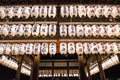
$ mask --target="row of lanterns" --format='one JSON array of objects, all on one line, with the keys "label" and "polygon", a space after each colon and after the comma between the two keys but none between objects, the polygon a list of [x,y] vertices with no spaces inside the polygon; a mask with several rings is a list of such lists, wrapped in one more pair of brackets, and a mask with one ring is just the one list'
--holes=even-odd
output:
[{"label": "row of lanterns", "polygon": [[[56,77],[67,77],[68,76],[67,71],[68,70],[54,70],[54,75],[53,76]],[[52,71],[53,70],[40,70],[39,73],[39,77],[52,77]],[[79,71],[77,70],[69,70],[69,77],[78,77],[79,75]]]},{"label": "row of lanterns", "polygon": [[6,7],[2,6],[0,8],[0,18],[2,19],[6,17],[9,17],[10,19],[14,17],[17,17],[18,19],[22,17],[26,19],[28,19],[30,17],[39,18],[37,17],[46,18],[48,16],[50,18],[55,18],[56,16],[56,11],[57,13],[56,6],[55,5],[51,5],[47,6],[44,5],[38,6],[35,5],[31,7],[27,6],[21,7],[23,6],[13,6],[15,7],[10,6]]},{"label": "row of lanterns", "polygon": [[[115,6],[105,5],[104,6],[98,5],[94,6],[90,5],[89,6],[81,5],[72,5],[66,6],[68,5],[63,5],[60,7],[60,11],[61,17],[75,17],[79,16],[80,18],[88,16],[89,18],[94,17],[95,17],[95,16],[99,18],[103,16],[105,16],[107,19],[110,15],[111,16],[114,18],[118,17],[119,15],[120,17],[120,8],[119,6]],[[15,17],[19,18],[23,17],[27,19],[28,18],[31,16],[32,17],[38,18],[39,17],[46,18],[47,16],[51,18],[55,18],[56,17],[57,9],[55,5],[51,5],[47,6],[48,5],[43,5],[39,6],[35,5],[31,7],[27,6],[23,6],[25,7],[20,6],[10,7],[11,6],[5,7],[1,6],[0,9],[0,18],[2,19],[6,17],[12,18]]]},{"label": "row of lanterns", "polygon": [[[14,60],[10,58],[9,60],[6,56],[1,56],[0,59],[0,64],[4,65],[5,66],[14,70],[17,70],[18,66],[18,63]],[[30,75],[30,70],[22,66],[21,69],[21,73],[26,75]],[[26,66],[30,68],[28,65],[24,64],[24,66]]]},{"label": "row of lanterns", "polygon": [[70,17],[68,16],[72,17],[76,17],[79,16],[80,18],[88,16],[90,18],[95,17],[99,18],[103,16],[107,18],[110,16],[114,17],[112,18],[117,18],[119,16],[120,18],[120,7],[119,6],[115,6],[105,5],[104,6],[100,5],[92,6],[94,5],[87,5],[89,6],[81,5],[76,6],[78,5],[72,5],[66,6],[68,5],[62,5],[61,8],[61,15],[64,19],[64,17]]},{"label": "row of lanterns", "polygon": [[36,24],[32,25],[28,24],[24,25],[23,24],[13,25],[15,24],[11,25],[9,25],[5,24],[1,26],[0,29],[0,35],[2,36],[6,36],[4,37],[8,36],[11,37],[18,36],[16,37],[24,36],[26,38],[31,36],[32,34],[33,37],[40,36],[44,37],[48,35],[49,33],[49,37],[50,36],[52,37],[56,35],[56,25],[54,24],[46,25],[48,24],[41,24],[43,25]]},{"label": "row of lanterns", "polygon": [[[60,25],[59,32],[61,37],[63,37],[63,38],[67,36],[67,35],[72,38],[76,36],[80,38],[85,37],[83,36],[88,37],[108,37],[112,38],[115,37],[120,37],[120,25],[118,24],[114,25],[67,25],[69,26],[65,25]],[[25,25],[21,24],[15,25],[13,24],[11,25],[4,24],[0,26],[0,35],[5,37],[7,36],[12,37],[16,36],[18,37],[25,36],[23,37],[27,38],[31,36],[36,37],[45,37],[49,35],[51,37],[52,37],[56,36],[57,28],[56,24],[48,24],[50,25],[46,24],[32,24],[34,25],[27,24]]]},{"label": "row of lanterns", "polygon": [[[71,42],[67,43],[65,42],[61,42],[60,45],[60,54],[76,54],[74,53],[80,54],[84,54],[82,53],[89,54],[107,54],[105,53],[110,54],[120,54],[120,43],[115,43],[117,42],[111,43],[104,43],[106,44],[93,42],[91,43],[86,43],[88,42],[82,43],[78,42],[78,43]],[[41,43],[43,44],[37,43],[31,43],[23,44],[25,43],[17,44],[11,44],[7,43],[5,44],[1,43],[0,46],[0,54],[4,54],[9,55],[9,54],[14,55],[18,55],[16,54],[21,55],[26,54],[30,55],[32,54],[36,55],[42,53],[40,54],[47,55],[49,52],[49,54],[54,55],[56,54],[58,49],[57,50],[57,46],[56,43]]]},{"label": "row of lanterns", "polygon": [[[116,65],[120,63],[119,59],[117,55],[112,55],[114,56],[110,56],[112,57],[107,59],[102,63],[102,66],[104,70]],[[93,75],[99,72],[99,69],[97,64],[95,67],[90,70],[90,74]],[[91,65],[90,69],[92,67]]]}]

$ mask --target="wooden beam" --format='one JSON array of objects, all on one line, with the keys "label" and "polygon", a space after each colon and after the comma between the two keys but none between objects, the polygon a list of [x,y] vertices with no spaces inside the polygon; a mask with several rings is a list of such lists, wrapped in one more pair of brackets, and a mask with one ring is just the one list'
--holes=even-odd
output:
[{"label": "wooden beam", "polygon": [[88,76],[88,80],[91,80],[90,68],[90,66],[91,65],[87,64],[87,70]]},{"label": "wooden beam", "polygon": [[67,80],[69,80],[69,62],[67,60]]},{"label": "wooden beam", "polygon": [[39,72],[39,66],[40,58],[40,54],[34,57],[33,67],[31,71],[31,75],[30,80],[38,80]]},{"label": "wooden beam", "polygon": [[82,55],[78,55],[78,59],[79,67],[79,71],[80,75],[79,76],[80,80],[87,80],[87,77],[85,71],[84,56]]},{"label": "wooden beam", "polygon": [[96,59],[97,57],[98,66],[100,74],[100,80],[106,80],[105,74],[103,69],[102,66],[102,56],[100,55],[101,54],[97,55]]},{"label": "wooden beam", "polygon": [[16,80],[20,80],[21,69],[23,61],[24,56],[19,56],[18,61],[18,65],[16,77]]},{"label": "wooden beam", "polygon": [[54,80],[54,61],[52,61],[52,80]]}]

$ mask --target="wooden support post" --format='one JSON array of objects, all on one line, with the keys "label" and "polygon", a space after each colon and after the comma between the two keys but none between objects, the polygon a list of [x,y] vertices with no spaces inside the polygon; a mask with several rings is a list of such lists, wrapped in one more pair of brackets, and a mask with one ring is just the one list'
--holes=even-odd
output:
[{"label": "wooden support post", "polygon": [[33,66],[31,70],[31,73],[30,80],[38,80],[39,72],[39,66],[40,58],[40,54],[34,57],[34,59]]},{"label": "wooden support post", "polygon": [[24,56],[20,56],[18,57],[19,61],[18,59],[18,65],[16,77],[16,80],[20,80],[21,69]]},{"label": "wooden support post", "polygon": [[100,54],[98,54],[96,58],[97,58],[98,66],[100,74],[100,80],[106,80],[105,74],[103,69],[102,66],[102,58]]},{"label": "wooden support post", "polygon": [[87,77],[85,71],[84,59],[83,55],[79,55],[81,56],[78,55],[78,60],[79,66],[79,75],[80,73],[79,78],[81,80],[87,80]]},{"label": "wooden support post", "polygon": [[52,61],[52,80],[54,80],[54,61]]},{"label": "wooden support post", "polygon": [[67,60],[67,80],[69,80],[69,62]]}]

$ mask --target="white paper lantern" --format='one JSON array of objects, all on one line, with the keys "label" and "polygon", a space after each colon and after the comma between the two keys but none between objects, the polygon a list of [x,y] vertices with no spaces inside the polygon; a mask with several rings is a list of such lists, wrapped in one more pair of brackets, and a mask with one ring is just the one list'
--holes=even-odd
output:
[{"label": "white paper lantern", "polygon": [[50,43],[49,48],[49,52],[51,55],[55,55],[56,53],[56,49],[57,51],[56,46],[56,44],[54,43]]},{"label": "white paper lantern", "polygon": [[105,54],[106,53],[104,44],[102,43],[98,43],[98,50],[99,54]]},{"label": "white paper lantern", "polygon": [[49,27],[49,36],[53,37],[54,36],[56,35],[56,25],[54,24],[50,24]]},{"label": "white paper lantern", "polygon": [[41,50],[41,54],[46,55],[48,54],[48,44],[46,43],[42,43]]},{"label": "white paper lantern", "polygon": [[33,51],[33,44],[31,43],[27,43],[26,46],[26,54],[27,54],[31,55]]},{"label": "white paper lantern", "polygon": [[60,44],[60,53],[63,54],[67,54],[67,44],[63,42],[61,43]]},{"label": "white paper lantern", "polygon": [[98,47],[96,42],[92,42],[90,45],[90,50],[92,54],[98,54]]},{"label": "white paper lantern", "polygon": [[98,5],[96,5],[94,9],[96,17],[99,18],[103,16],[103,11],[102,6]]},{"label": "white paper lantern", "polygon": [[107,54],[112,54],[113,52],[113,45],[109,44],[111,43],[107,43],[103,46],[105,46],[105,50]]},{"label": "white paper lantern", "polygon": [[42,24],[41,26],[40,33],[42,37],[46,37],[48,34],[48,25],[46,24]]},{"label": "white paper lantern", "polygon": [[111,8],[112,12],[111,10],[111,15],[113,18],[117,18],[119,15],[118,7],[116,6],[112,6]]},{"label": "white paper lantern", "polygon": [[40,14],[39,12],[40,17],[45,18],[47,17],[47,6],[41,6],[40,9]]},{"label": "white paper lantern", "polygon": [[12,55],[17,55],[18,53],[19,45],[17,44],[13,44],[12,47],[12,52],[11,50]]},{"label": "white paper lantern", "polygon": [[79,56],[79,54],[83,54],[83,44],[81,43],[76,43],[76,52]]},{"label": "white paper lantern", "polygon": [[84,35],[84,29],[82,25],[77,25],[76,27],[76,31],[77,37],[82,38]]},{"label": "white paper lantern", "polygon": [[40,43],[35,43],[33,47],[33,54],[37,55],[40,54],[41,48],[41,47]]},{"label": "white paper lantern", "polygon": [[33,17],[38,18],[39,14],[39,6],[35,5],[33,7],[32,5],[31,12],[31,17]]},{"label": "white paper lantern", "polygon": [[26,44],[22,43],[20,44],[19,45],[19,49],[18,54],[20,55],[24,55],[26,51]]},{"label": "white paper lantern", "polygon": [[9,32],[9,25],[5,24],[0,27],[2,27],[1,30],[1,34],[3,37],[6,36],[4,37],[8,36]]},{"label": "white paper lantern", "polygon": [[16,18],[21,18],[22,16],[22,7],[20,6],[15,6],[14,9],[14,16],[18,17]]},{"label": "white paper lantern", "polygon": [[99,32],[101,37],[107,37],[108,36],[107,33],[107,29],[105,25],[100,25],[99,28]]},{"label": "white paper lantern", "polygon": [[8,43],[9,44],[5,44],[4,49],[4,54],[9,55],[11,52],[11,47],[12,45]]},{"label": "white paper lantern", "polygon": [[85,37],[91,37],[92,36],[92,32],[91,27],[90,25],[85,25],[84,28]]},{"label": "white paper lantern", "polygon": [[120,43],[118,43],[114,42],[113,44],[112,42],[113,48],[113,52],[116,54],[120,54]]},{"label": "white paper lantern", "polygon": [[75,52],[75,46],[73,42],[69,42],[71,43],[68,43],[68,53],[70,54],[74,54]]},{"label": "white paper lantern", "polygon": [[0,44],[0,55],[2,55],[4,50],[3,44]]},{"label": "white paper lantern", "polygon": [[114,32],[114,26],[110,25],[108,25],[106,26],[107,30],[107,35],[112,38],[113,38],[115,33]]},{"label": "white paper lantern", "polygon": [[99,32],[99,26],[97,25],[92,25],[91,29],[92,27],[92,35],[95,37],[99,37],[100,33]]},{"label": "white paper lantern", "polygon": [[49,18],[55,18],[56,16],[56,14],[57,10],[55,5],[50,5],[48,10],[48,14]]},{"label": "white paper lantern", "polygon": [[78,14],[80,18],[85,17],[86,17],[86,7],[82,5],[79,5],[78,8]]},{"label": "white paper lantern", "polygon": [[95,17],[94,7],[92,6],[87,6],[86,13],[87,11],[87,16],[90,18]]},{"label": "white paper lantern", "polygon": [[90,54],[91,53],[90,50],[90,44],[88,43],[84,43],[83,45],[84,53],[86,54]]},{"label": "white paper lantern", "polygon": [[0,7],[0,18],[2,19],[6,17],[6,10],[5,12],[6,8],[1,6]]},{"label": "white paper lantern", "polygon": [[24,37],[26,38],[31,36],[32,29],[32,25],[28,24],[24,26]]},{"label": "white paper lantern", "polygon": [[62,37],[66,37],[67,35],[67,26],[65,25],[60,25],[60,36]]},{"label": "white paper lantern", "polygon": [[75,26],[73,25],[69,25],[68,28],[68,33],[71,38],[75,37],[76,33]]},{"label": "white paper lantern", "polygon": [[39,33],[40,29],[40,25],[38,24],[34,24],[32,28],[32,36],[35,37],[39,36],[39,35],[40,31]]},{"label": "white paper lantern", "polygon": [[112,13],[111,7],[109,5],[105,5],[103,8],[103,14],[107,19],[110,15],[111,17],[111,11]]},{"label": "white paper lantern", "polygon": [[120,38],[120,25],[116,25],[115,24],[114,29],[115,36]]},{"label": "white paper lantern", "polygon": [[16,25],[16,36],[19,37],[23,35],[24,33],[24,25],[23,24],[20,24]]},{"label": "white paper lantern", "polygon": [[77,6],[76,5],[72,5],[69,7],[70,13],[70,17],[72,18],[73,17],[77,17]]},{"label": "white paper lantern", "polygon": [[22,10],[22,17],[25,17],[23,18],[28,19],[30,16],[30,12],[31,8],[27,6],[25,7],[23,7]]},{"label": "white paper lantern", "polygon": [[68,6],[64,5],[62,5],[61,8],[61,16],[64,18],[69,16],[69,10]]},{"label": "white paper lantern", "polygon": [[10,19],[14,17],[14,8],[12,7],[7,7],[6,10],[6,16],[10,18]]},{"label": "white paper lantern", "polygon": [[16,25],[10,25],[9,28],[9,37],[14,37],[16,34]]}]

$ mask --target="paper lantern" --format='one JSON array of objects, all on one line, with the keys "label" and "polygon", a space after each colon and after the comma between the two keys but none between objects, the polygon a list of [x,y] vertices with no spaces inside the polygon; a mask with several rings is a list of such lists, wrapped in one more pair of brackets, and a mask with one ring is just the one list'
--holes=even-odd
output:
[{"label": "paper lantern", "polygon": [[78,8],[78,14],[80,18],[85,17],[86,17],[86,7],[82,5],[79,5]]},{"label": "paper lantern", "polygon": [[20,55],[24,55],[26,51],[26,44],[22,43],[18,45],[20,46],[19,47],[18,54]]},{"label": "paper lantern", "polygon": [[61,43],[60,44],[60,53],[63,54],[67,54],[67,44],[63,42]]},{"label": "paper lantern", "polygon": [[19,37],[23,35],[24,33],[24,25],[23,24],[20,24],[16,25],[16,36]]},{"label": "paper lantern", "polygon": [[107,18],[111,16],[111,11],[112,13],[111,7],[109,5],[105,5],[103,8],[103,15]]},{"label": "paper lantern", "polygon": [[99,26],[97,25],[92,25],[91,30],[92,28],[92,33],[94,37],[99,37],[100,33],[99,32]]},{"label": "paper lantern", "polygon": [[40,43],[35,43],[33,47],[33,54],[36,55],[40,54],[41,48],[41,47]]},{"label": "paper lantern", "polygon": [[70,16],[69,15],[69,10],[68,6],[64,5],[62,5],[61,8],[61,13],[60,13],[63,18]]},{"label": "paper lantern", "polygon": [[90,18],[95,17],[94,7],[92,6],[87,6],[86,13],[87,11],[87,16]]},{"label": "paper lantern", "polygon": [[102,6],[98,5],[97,4],[94,8],[95,14],[97,18],[99,18],[103,16],[103,11]]},{"label": "paper lantern", "polygon": [[41,26],[40,33],[42,37],[46,37],[48,34],[48,25],[46,24],[42,24]]},{"label": "paper lantern", "polygon": [[39,6],[35,5],[33,5],[31,9],[31,17],[38,18],[39,14]]},{"label": "paper lantern", "polygon": [[107,33],[107,29],[105,25],[100,25],[99,28],[99,32],[101,37],[105,37],[104,38],[108,36]]},{"label": "paper lantern", "polygon": [[22,17],[22,7],[20,6],[15,6],[14,9],[14,16],[18,18],[18,19]]},{"label": "paper lantern", "polygon": [[55,55],[56,54],[56,50],[57,50],[56,48],[56,44],[54,43],[50,43],[49,47],[49,51],[50,55]]},{"label": "paper lantern", "polygon": [[41,6],[40,9],[40,14],[39,12],[40,17],[45,18],[47,17],[47,12],[48,14],[47,10],[47,6]]},{"label": "paper lantern", "polygon": [[115,36],[120,38],[120,25],[116,25],[115,24],[114,29]]},{"label": "paper lantern", "polygon": [[40,31],[39,33],[40,29],[40,25],[38,24],[34,24],[32,28],[32,36],[35,37],[39,36],[39,35]]},{"label": "paper lantern", "polygon": [[92,36],[92,32],[91,27],[90,25],[85,25],[84,28],[85,37],[91,37]]},{"label": "paper lantern", "polygon": [[73,25],[69,25],[68,28],[68,34],[71,38],[75,37],[76,33],[75,26]]},{"label": "paper lantern", "polygon": [[98,54],[98,46],[96,42],[92,42],[90,45],[90,50],[92,54]]},{"label": "paper lantern", "polygon": [[12,47],[11,54],[14,55],[18,55],[18,50],[19,52],[18,48],[19,50],[19,45],[17,44],[13,44]]},{"label": "paper lantern", "polygon": [[2,19],[6,17],[6,10],[5,12],[6,8],[2,6],[0,6],[0,18]]},{"label": "paper lantern", "polygon": [[106,26],[107,30],[107,35],[112,38],[113,38],[115,33],[114,32],[114,26],[110,25],[108,25]]},{"label": "paper lantern", "polygon": [[57,10],[55,5],[50,5],[48,10],[48,14],[49,18],[55,18],[57,13],[56,14]]},{"label": "paper lantern", "polygon": [[16,34],[16,25],[12,24],[14,25],[10,25],[9,28],[9,37],[14,37]]},{"label": "paper lantern", "polygon": [[105,45],[105,50],[107,54],[113,54],[113,45],[112,45],[109,43],[105,43],[104,47]]},{"label": "paper lantern", "polygon": [[42,43],[41,50],[41,54],[46,55],[48,54],[48,44],[46,43]]},{"label": "paper lantern", "polygon": [[69,9],[70,11],[70,16],[71,18],[76,17],[77,17],[77,6],[75,5],[70,5]]},{"label": "paper lantern", "polygon": [[114,19],[115,18],[119,17],[119,13],[118,8],[117,6],[112,6],[111,9],[111,15]]},{"label": "paper lantern", "polygon": [[33,52],[33,44],[31,43],[27,43],[26,46],[26,54],[27,54],[31,55]]},{"label": "paper lantern", "polygon": [[7,7],[6,10],[6,16],[10,18],[10,19],[14,17],[14,10],[13,9],[15,8],[11,7]]},{"label": "paper lantern", "polygon": [[32,29],[32,25],[28,24],[24,26],[24,37],[27,38],[31,36]]},{"label": "paper lantern", "polygon": [[23,7],[22,10],[22,17],[25,17],[23,18],[28,19],[30,16],[30,12],[31,8],[27,6],[25,7]]},{"label": "paper lantern", "polygon": [[62,37],[66,37],[67,35],[67,26],[65,25],[60,25],[60,36]]},{"label": "paper lantern", "polygon": [[98,43],[98,50],[99,54],[105,54],[106,53],[104,44],[102,43]]},{"label": "paper lantern", "polygon": [[90,50],[90,44],[86,42],[86,43],[83,44],[84,53],[86,54],[90,54],[91,53]]},{"label": "paper lantern", "polygon": [[68,45],[68,53],[70,54],[74,54],[75,52],[75,46],[73,42],[69,42]]},{"label": "paper lantern", "polygon": [[49,36],[53,37],[54,36],[56,35],[56,25],[54,24],[50,24],[49,27]]},{"label": "paper lantern", "polygon": [[84,35],[84,29],[82,25],[77,25],[76,27],[76,31],[77,37],[82,38]]},{"label": "paper lantern", "polygon": [[83,44],[81,43],[76,43],[76,52],[79,56],[79,54],[83,54]]}]

